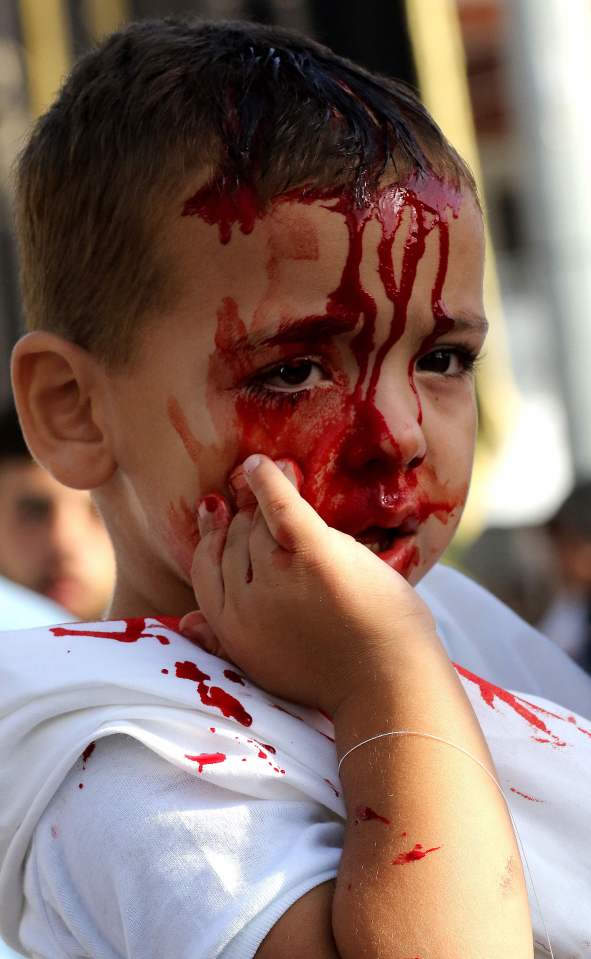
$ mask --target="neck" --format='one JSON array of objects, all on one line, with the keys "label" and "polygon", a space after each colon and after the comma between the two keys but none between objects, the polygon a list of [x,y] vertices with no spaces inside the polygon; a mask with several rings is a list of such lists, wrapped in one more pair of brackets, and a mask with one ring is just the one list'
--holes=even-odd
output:
[{"label": "neck", "polygon": [[168,570],[158,570],[158,576],[142,577],[140,583],[125,572],[118,569],[114,594],[107,613],[109,619],[125,619],[133,617],[164,616],[180,617],[197,608],[197,602],[191,587],[177,578]]}]

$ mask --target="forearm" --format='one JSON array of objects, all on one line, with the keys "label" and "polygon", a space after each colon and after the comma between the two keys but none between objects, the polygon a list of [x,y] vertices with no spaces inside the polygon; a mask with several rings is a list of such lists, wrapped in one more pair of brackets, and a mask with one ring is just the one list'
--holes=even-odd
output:
[{"label": "forearm", "polygon": [[[344,849],[333,905],[333,933],[341,959],[410,959],[477,959],[496,959],[503,955],[524,959],[532,956],[531,929],[520,860],[504,799],[492,780],[478,764],[450,745],[415,736],[385,737],[358,748],[342,764],[341,776],[348,813]],[[335,717],[336,738],[339,757],[358,742],[388,730],[415,730],[446,739],[470,753],[495,774],[483,736],[457,676],[435,637],[416,644],[388,675],[379,672],[374,683],[358,690],[342,704]]]}]

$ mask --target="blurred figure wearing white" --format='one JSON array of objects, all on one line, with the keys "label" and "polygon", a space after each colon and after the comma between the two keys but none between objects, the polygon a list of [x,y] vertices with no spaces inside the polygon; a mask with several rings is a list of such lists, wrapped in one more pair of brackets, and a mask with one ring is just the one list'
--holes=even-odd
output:
[{"label": "blurred figure wearing white", "polygon": [[0,576],[0,620],[2,624],[2,629],[23,629],[53,624],[72,620],[72,615],[62,607],[24,587],[16,584]]}]

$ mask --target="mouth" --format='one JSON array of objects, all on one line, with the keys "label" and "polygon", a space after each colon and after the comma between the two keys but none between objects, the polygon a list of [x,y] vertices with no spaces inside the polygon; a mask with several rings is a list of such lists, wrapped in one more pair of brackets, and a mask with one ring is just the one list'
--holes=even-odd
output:
[{"label": "mouth", "polygon": [[418,530],[419,523],[416,518],[410,517],[397,526],[389,527],[371,526],[353,535],[355,539],[364,545],[376,555],[384,556],[404,545],[408,545],[411,539]]}]

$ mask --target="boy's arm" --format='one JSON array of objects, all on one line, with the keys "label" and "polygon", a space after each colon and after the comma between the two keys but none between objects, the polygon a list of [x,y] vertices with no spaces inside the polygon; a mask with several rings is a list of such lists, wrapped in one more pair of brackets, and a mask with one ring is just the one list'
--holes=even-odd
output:
[{"label": "boy's arm", "polygon": [[386,731],[415,730],[443,738],[461,748],[413,736],[388,737],[363,745],[344,761],[341,774],[348,815],[344,851],[334,894],[329,883],[307,894],[280,919],[257,953],[263,959],[296,959],[307,951],[316,959],[449,959],[456,956],[478,959],[507,955],[520,959],[532,956],[531,928],[520,860],[504,800],[487,773],[460,750],[466,750],[494,773],[488,750],[466,696],[438,640],[430,616],[415,592],[394,572],[354,540],[326,527],[274,466],[264,459],[248,478],[259,505],[256,513],[241,510],[231,522],[220,512],[202,513],[202,540],[195,557],[194,584],[206,618],[220,638],[224,653],[269,691],[309,705],[319,705],[334,715],[338,756],[372,736]]},{"label": "boy's arm", "polygon": [[[257,954],[257,959],[297,959],[317,940],[307,953],[315,959],[450,959],[456,957],[491,959],[501,956],[523,959],[533,954],[531,929],[519,857],[502,797],[484,771],[461,752],[441,743],[415,737],[384,738],[360,747],[342,763],[341,778],[348,810],[343,855],[336,884],[319,886],[288,911],[273,929]],[[360,693],[337,720],[337,746],[341,755],[351,741],[362,740],[386,728],[425,728],[466,748],[490,769],[487,752],[456,677],[437,656],[427,655],[421,664],[417,656],[418,690],[368,688],[365,696]],[[428,705],[438,701],[437,716]]]}]

